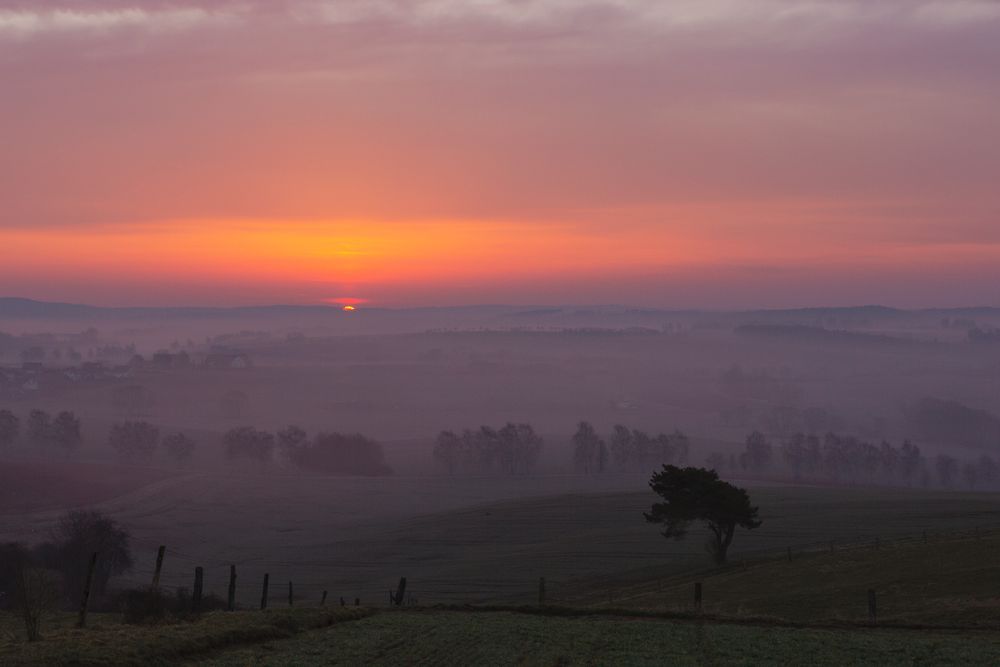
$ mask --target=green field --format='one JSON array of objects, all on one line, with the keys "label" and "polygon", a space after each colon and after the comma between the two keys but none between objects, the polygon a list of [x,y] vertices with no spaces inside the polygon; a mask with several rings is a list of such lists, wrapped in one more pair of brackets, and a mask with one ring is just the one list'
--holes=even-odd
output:
[{"label": "green field", "polygon": [[359,621],[281,641],[221,652],[199,663],[209,665],[315,665],[340,664],[475,665],[589,665],[818,664],[833,665],[856,664],[996,664],[1000,659],[1000,636],[956,635],[931,635],[898,631],[855,631],[809,630],[717,624],[683,623],[638,618],[593,616],[580,618],[549,617],[499,612],[405,612],[381,614]]},{"label": "green field", "polygon": [[634,573],[634,579],[609,578],[580,587],[580,597],[568,602],[577,606],[600,607],[607,606],[669,611],[692,610],[694,582],[702,582],[702,608],[705,613],[741,617],[768,617],[803,622],[864,622],[868,619],[867,590],[874,589],[877,596],[878,619],[884,624],[1000,628],[1000,533],[973,532],[951,538],[935,537],[879,542],[877,550],[873,544],[808,552],[793,552],[791,561],[780,555],[766,559],[732,563],[728,567],[676,576],[642,578],[641,573]]},{"label": "green field", "polygon": [[[709,565],[702,528],[695,527],[685,541],[666,540],[641,517],[654,498],[638,477],[609,481],[638,491],[624,492],[598,488],[585,494],[586,478],[504,480],[403,477],[383,479],[209,476],[188,478],[156,485],[100,506],[132,531],[136,566],[120,583],[128,585],[149,584],[158,544],[168,545],[162,581],[167,587],[191,587],[195,566],[204,566],[206,592],[225,593],[230,563],[238,565],[237,601],[249,605],[259,600],[262,575],[269,572],[276,603],[287,581],[293,581],[301,601],[317,601],[325,589],[333,599],[360,597],[365,604],[383,604],[401,575],[408,578],[410,594],[422,605],[445,603],[534,603],[538,578],[547,577],[551,604],[602,603],[608,577],[615,587],[632,580],[642,583],[702,571]],[[732,560],[753,562],[792,550],[826,550],[831,540],[838,550],[857,544],[889,543],[898,538],[1000,528],[1000,494],[894,489],[749,486],[764,522],[758,530],[738,532],[731,551]],[[59,514],[52,511],[3,516],[1,540],[42,539]],[[687,603],[690,594],[683,590],[642,605]],[[880,581],[859,581],[855,585],[863,589]],[[563,491],[558,495],[541,495],[547,489]]]},{"label": "green field", "polygon": [[86,630],[58,629],[33,646],[9,640],[0,643],[0,662],[8,665],[150,665],[179,663],[209,665],[490,665],[511,664],[534,665],[739,665],[776,664],[985,665],[1000,662],[1000,635],[995,633],[865,629],[819,629],[596,614],[570,617],[501,611],[406,610],[373,612],[349,608],[327,612],[311,610],[223,613],[208,614],[198,621],[147,628],[119,625],[97,616],[94,627]]},{"label": "green field", "polygon": [[[218,664],[803,664],[996,664],[1000,662],[1000,503],[997,494],[779,486],[749,488],[765,522],[759,530],[737,534],[728,567],[712,568],[698,527],[683,542],[667,541],[641,519],[652,493],[566,489],[559,495],[539,495],[552,480],[311,479],[234,476],[191,478],[156,485],[101,506],[132,530],[138,566],[120,585],[147,584],[157,543],[168,544],[163,581],[166,589],[190,585],[194,566],[204,565],[206,592],[224,593],[230,561],[238,566],[237,602],[247,609],[257,605],[263,572],[271,576],[271,610],[206,614],[201,620],[148,627],[124,626],[118,614],[92,614],[91,628],[76,631],[68,614],[45,622],[42,642],[27,646],[17,616],[0,613],[0,664],[167,664],[190,660]],[[57,512],[6,515],[4,539],[43,534]],[[403,576],[408,577],[408,608],[387,610],[387,592]],[[317,609],[323,589],[331,603],[360,596],[365,607]],[[877,590],[879,627],[868,627],[867,589]],[[547,581],[545,614],[523,606],[537,604],[537,583],[543,575]],[[693,582],[703,583],[702,610],[692,608]],[[295,582],[296,609],[286,607],[287,581]]]}]

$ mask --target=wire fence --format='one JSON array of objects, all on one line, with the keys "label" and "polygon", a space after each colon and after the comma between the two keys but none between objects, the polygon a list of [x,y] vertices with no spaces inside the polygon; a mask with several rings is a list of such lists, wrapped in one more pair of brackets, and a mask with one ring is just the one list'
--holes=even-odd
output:
[{"label": "wire fence", "polygon": [[[537,568],[535,576],[526,575],[523,568],[511,568],[510,556],[483,557],[452,573],[406,576],[418,567],[401,553],[397,575],[390,577],[372,572],[372,566],[362,558],[308,559],[303,560],[257,557],[232,560],[204,554],[198,555],[166,546],[159,588],[173,595],[189,595],[194,586],[195,568],[203,568],[206,593],[227,594],[231,567],[237,571],[234,587],[237,608],[257,608],[261,603],[264,575],[268,576],[267,606],[289,604],[288,583],[294,587],[291,605],[354,604],[356,600],[367,606],[394,605],[400,578],[407,577],[405,596],[399,602],[405,605],[549,604],[590,605],[600,589],[611,589],[625,577],[636,583],[668,580],[678,582],[699,575],[709,576],[718,572],[783,560],[794,561],[819,554],[888,549],[937,542],[947,539],[982,539],[1000,534],[1000,524],[989,524],[968,529],[918,531],[885,537],[875,534],[860,534],[848,539],[799,541],[737,552],[723,568],[711,568],[705,556],[689,551],[628,552],[630,563],[647,561],[649,566],[626,572],[589,567],[590,560],[598,557],[605,566],[609,561],[609,551],[549,551],[544,555],[578,565],[573,571],[583,573],[564,576]],[[155,574],[154,557],[160,545],[147,539],[134,540],[151,558],[140,557],[123,583],[138,587],[151,585]],[[686,560],[667,564],[672,555]],[[476,576],[464,574],[463,570],[476,569]],[[774,542],[780,542],[785,535],[775,535]]]}]

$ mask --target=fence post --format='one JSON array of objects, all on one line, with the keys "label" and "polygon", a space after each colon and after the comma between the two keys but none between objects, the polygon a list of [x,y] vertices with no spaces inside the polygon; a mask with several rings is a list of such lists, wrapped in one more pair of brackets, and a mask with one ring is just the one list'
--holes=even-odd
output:
[{"label": "fence post", "polygon": [[322,596],[320,606],[325,606],[325,603],[327,599],[328,592],[329,591],[325,590],[322,592]]},{"label": "fence post", "polygon": [[269,574],[265,572],[263,581],[261,601],[260,605],[260,609],[263,610],[267,608],[268,598],[268,592]]},{"label": "fence post", "polygon": [[355,597],[355,606],[360,606],[360,598]]},{"label": "fence post", "polygon": [[702,582],[699,581],[694,583],[694,600],[695,608],[700,611],[702,607]]},{"label": "fence post", "polygon": [[152,587],[156,589],[159,585],[162,568],[165,552],[165,545],[160,545],[158,549],[155,567],[152,582]]},{"label": "fence post", "polygon": [[98,553],[94,552],[91,557],[85,582],[78,619],[77,627],[81,628],[85,627],[87,611],[96,564]]},{"label": "fence post", "polygon": [[872,624],[876,624],[877,618],[876,593],[874,589],[868,589],[868,609],[869,619]]},{"label": "fence post", "polygon": [[340,606],[342,607],[346,606],[346,602],[344,598],[342,597],[340,597]]},{"label": "fence post", "polygon": [[396,593],[394,597],[390,596],[393,599],[396,606],[401,606],[403,602],[406,586],[406,577],[401,577],[398,586]]},{"label": "fence post", "polygon": [[199,566],[195,568],[195,575],[192,598],[192,607],[193,611],[198,611],[200,607],[203,590],[203,568]]},{"label": "fence post", "polygon": [[229,611],[234,611],[235,609],[236,576],[236,567],[234,563],[230,567],[230,575],[228,591],[228,604],[227,606]]},{"label": "fence post", "polygon": [[293,583],[289,580],[288,587],[288,603],[291,608],[294,604]]},{"label": "fence post", "polygon": [[544,606],[545,602],[546,586],[545,577],[540,577],[538,587],[538,606]]},{"label": "fence post", "polygon": [[787,559],[790,563],[792,560],[792,551],[791,546],[787,547]]}]

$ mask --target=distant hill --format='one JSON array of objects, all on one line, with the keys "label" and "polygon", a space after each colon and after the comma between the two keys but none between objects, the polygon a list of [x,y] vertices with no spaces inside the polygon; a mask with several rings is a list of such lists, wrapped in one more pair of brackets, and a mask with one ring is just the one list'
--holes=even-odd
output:
[{"label": "distant hill", "polygon": [[[463,306],[396,308],[364,307],[352,315],[381,313],[387,316],[424,315],[455,317],[459,316],[549,320],[572,320],[589,319],[652,322],[680,317],[716,318],[738,325],[796,325],[830,328],[825,322],[835,322],[843,328],[879,322],[932,317],[1000,317],[1000,308],[983,307],[906,310],[874,305],[851,307],[827,307],[719,311],[692,309],[642,308],[614,305],[573,306],[484,304]],[[324,316],[339,316],[342,312],[337,305],[275,305],[220,307],[209,306],[197,307],[108,307],[58,302],[50,302],[18,297],[0,297],[0,319],[67,319],[80,318],[155,319],[232,318],[264,317],[273,315]]]}]

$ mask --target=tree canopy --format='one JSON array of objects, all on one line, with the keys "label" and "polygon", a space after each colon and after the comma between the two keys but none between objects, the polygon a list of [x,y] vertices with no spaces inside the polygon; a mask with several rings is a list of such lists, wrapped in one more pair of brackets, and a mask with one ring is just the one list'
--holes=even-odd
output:
[{"label": "tree canopy", "polygon": [[706,521],[711,534],[706,546],[718,564],[724,563],[737,526],[753,530],[761,525],[758,515],[758,508],[751,505],[746,490],[720,480],[716,471],[692,467],[681,468],[671,465],[664,465],[661,471],[653,474],[649,483],[652,490],[665,501],[652,505],[650,512],[643,514],[648,522],[664,525],[663,535],[668,538],[679,539],[685,537],[692,522]]}]

